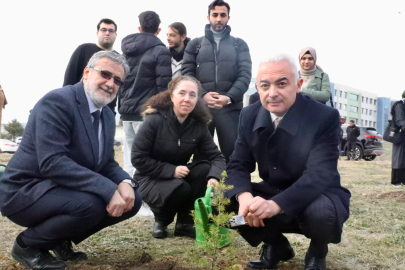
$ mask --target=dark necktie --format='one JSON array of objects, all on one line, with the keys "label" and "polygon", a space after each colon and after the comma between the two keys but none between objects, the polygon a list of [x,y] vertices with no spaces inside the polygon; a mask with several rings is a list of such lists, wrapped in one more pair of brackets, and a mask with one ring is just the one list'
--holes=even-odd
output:
[{"label": "dark necktie", "polygon": [[101,111],[97,110],[96,111],[92,113],[93,117],[94,117],[93,126],[94,130],[97,140],[98,143],[98,136],[99,124],[100,116],[100,112]]},{"label": "dark necktie", "polygon": [[276,129],[282,118],[279,117],[275,119],[274,122],[275,129]]}]

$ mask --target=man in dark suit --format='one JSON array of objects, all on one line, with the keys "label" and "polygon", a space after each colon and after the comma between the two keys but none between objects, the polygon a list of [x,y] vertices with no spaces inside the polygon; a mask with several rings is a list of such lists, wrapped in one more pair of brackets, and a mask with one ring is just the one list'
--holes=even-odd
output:
[{"label": "man in dark suit", "polygon": [[[30,115],[20,147],[8,164],[0,185],[0,207],[2,214],[18,225],[29,227],[18,235],[11,252],[13,258],[29,269],[65,269],[66,265],[63,261],[87,259],[86,253],[74,251],[71,242],[78,243],[100,230],[134,216],[141,206],[141,197],[132,178],[122,170],[114,159],[113,142],[115,130],[114,114],[105,106],[115,98],[118,90],[129,71],[128,65],[123,57],[113,52],[102,51],[93,55],[84,71],[83,82],[49,92],[36,104]],[[50,254],[49,250],[53,251],[58,260]]]},{"label": "man in dark suit", "polygon": [[[231,200],[230,209],[244,216],[248,224],[239,228],[239,233],[254,247],[264,242],[260,259],[248,263],[248,269],[274,269],[280,261],[286,261],[292,258],[295,254],[287,239],[282,233],[301,233],[312,240],[305,258],[305,270],[326,269],[325,257],[328,251],[328,244],[340,242],[343,223],[349,217],[349,206],[350,192],[341,186],[337,169],[339,134],[339,114],[337,110],[323,105],[311,98],[300,94],[302,81],[299,77],[294,61],[290,56],[282,54],[273,57],[260,65],[256,85],[261,101],[244,108],[241,114],[237,141],[227,169],[227,184],[235,186],[227,195]],[[259,175],[263,182],[252,184],[250,175],[254,170],[257,162]]]}]

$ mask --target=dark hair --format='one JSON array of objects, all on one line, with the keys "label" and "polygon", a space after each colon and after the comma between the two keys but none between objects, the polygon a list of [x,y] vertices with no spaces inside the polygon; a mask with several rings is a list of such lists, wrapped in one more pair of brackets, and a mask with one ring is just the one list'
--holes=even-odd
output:
[{"label": "dark hair", "polygon": [[151,97],[142,107],[143,115],[145,115],[145,111],[151,108],[154,109],[168,110],[168,109],[173,107],[173,104],[171,100],[171,96],[173,92],[179,84],[183,81],[191,81],[197,85],[198,97],[196,105],[194,109],[191,113],[194,119],[200,122],[207,123],[211,121],[212,117],[207,106],[203,102],[201,96],[201,85],[199,81],[195,78],[190,76],[178,76],[170,81],[168,85],[168,89],[156,95]]},{"label": "dark hair", "polygon": [[184,24],[180,22],[175,22],[171,24],[168,27],[173,29],[177,31],[180,36],[185,35],[187,36],[187,32],[186,28]]},{"label": "dark hair", "polygon": [[143,32],[155,34],[158,30],[161,22],[158,14],[153,11],[144,11],[146,12],[142,12],[138,17],[139,17],[140,26]]},{"label": "dark hair", "polygon": [[354,120],[350,120],[349,122],[353,122],[354,124]]},{"label": "dark hair", "polygon": [[110,24],[114,24],[115,28],[115,31],[117,31],[117,27],[116,23],[112,20],[107,18],[102,18],[104,19],[101,19],[99,23],[97,25],[97,31],[101,30],[100,29],[100,27],[101,23]]},{"label": "dark hair", "polygon": [[228,3],[222,0],[216,0],[212,2],[208,7],[208,16],[210,16],[210,11],[215,9],[216,6],[225,6],[227,8],[228,12],[228,17],[230,13],[230,7]]}]

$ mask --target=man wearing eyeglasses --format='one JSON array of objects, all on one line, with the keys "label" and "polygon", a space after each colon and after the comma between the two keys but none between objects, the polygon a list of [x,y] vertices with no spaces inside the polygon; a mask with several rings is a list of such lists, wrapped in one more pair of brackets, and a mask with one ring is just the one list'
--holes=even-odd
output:
[{"label": "man wearing eyeglasses", "polygon": [[[79,46],[73,53],[66,69],[63,86],[71,85],[75,84],[81,80],[83,75],[83,71],[93,54],[102,50],[113,51],[113,46],[117,36],[117,26],[115,22],[111,19],[103,18],[97,25],[97,38],[98,40],[96,44],[92,43],[86,43]],[[117,99],[114,99],[108,106],[115,114],[115,110],[116,104]]]},{"label": "man wearing eyeglasses", "polygon": [[228,25],[230,9],[229,4],[221,0],[215,0],[208,6],[208,23],[205,27],[205,36],[194,39],[188,43],[184,55],[182,69],[182,74],[196,77],[201,82],[203,99],[209,108],[213,118],[209,125],[209,130],[213,136],[216,130],[221,151],[224,155],[228,163],[229,158],[233,151],[235,142],[237,137],[237,131],[239,115],[243,105],[243,95],[248,89],[251,78],[251,66],[252,66],[249,49],[245,41],[230,35],[231,29]]},{"label": "man wearing eyeglasses", "polygon": [[[8,217],[12,222],[28,228],[18,235],[11,252],[12,257],[28,269],[65,269],[66,265],[63,261],[74,261],[87,259],[85,252],[73,251],[72,242],[77,244],[104,228],[120,222],[134,216],[138,211],[142,202],[141,196],[134,181],[118,164],[114,159],[113,141],[115,130],[114,114],[105,106],[116,97],[118,89],[129,72],[129,68],[125,60],[121,55],[108,51],[102,51],[93,55],[84,71],[82,82],[51,91],[44,96],[35,106],[30,115],[20,147],[10,161],[3,175],[0,187],[0,207],[2,215]],[[49,250],[53,251],[57,259],[50,254]]]}]

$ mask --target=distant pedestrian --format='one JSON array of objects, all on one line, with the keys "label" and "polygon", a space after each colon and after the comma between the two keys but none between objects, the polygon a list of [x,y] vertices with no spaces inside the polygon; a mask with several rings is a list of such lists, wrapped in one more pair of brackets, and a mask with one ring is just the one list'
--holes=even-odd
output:
[{"label": "distant pedestrian", "polygon": [[171,63],[171,56],[169,51],[163,43],[157,36],[161,30],[159,26],[161,22],[159,15],[152,11],[144,11],[139,16],[139,33],[132,34],[125,37],[122,41],[121,48],[123,53],[127,60],[130,67],[130,73],[126,80],[124,85],[119,92],[119,103],[118,108],[123,124],[125,136],[124,151],[124,170],[132,176],[135,172],[131,162],[131,149],[135,135],[143,121],[141,114],[143,104],[151,97],[167,89],[172,76]]},{"label": "distant pedestrian", "polygon": [[358,158],[356,158],[356,154],[355,154],[357,138],[360,134],[360,129],[355,125],[354,120],[350,120],[349,125],[346,129],[347,137],[347,159],[345,160],[350,160],[350,159],[354,160],[358,160]]},{"label": "distant pedestrian", "polygon": [[[117,27],[116,23],[112,20],[107,18],[103,18],[97,25],[97,43],[86,43],[82,44],[76,48],[71,57],[65,72],[64,81],[63,86],[73,85],[81,81],[83,76],[83,72],[93,54],[97,52],[105,50],[108,51],[113,51],[113,46],[117,36]],[[115,109],[117,101],[116,97],[112,102],[107,105],[113,112],[116,115]]]},{"label": "distant pedestrian", "polygon": [[183,61],[184,52],[188,42],[191,40],[187,36],[187,32],[186,28],[184,24],[180,22],[176,22],[169,25],[167,32],[167,40],[169,45],[169,49],[172,56],[171,62],[172,72],[172,78],[176,77],[181,76],[181,69]]},{"label": "distant pedestrian", "polygon": [[301,68],[299,72],[300,76],[303,80],[302,91],[301,89],[302,94],[309,96],[322,103],[325,104],[330,100],[331,94],[330,82],[328,74],[324,72],[320,66],[316,64],[317,60],[317,57],[315,49],[311,47],[307,47],[302,49],[299,55],[299,61]]},{"label": "distant pedestrian", "polygon": [[[6,104],[7,104],[7,100],[5,96],[4,92],[0,84],[0,139],[1,137],[1,131],[2,115],[2,109],[4,109]],[[0,151],[1,153],[1,149]]]},{"label": "distant pedestrian", "polygon": [[[391,181],[392,185],[397,186],[405,185],[405,137],[400,144],[393,144],[392,153],[392,168]],[[402,100],[395,103],[391,109],[391,114],[396,123],[397,126],[401,127],[402,130],[405,131],[405,105],[404,107],[405,99],[405,90],[402,94]],[[405,134],[405,132],[402,133]]]}]

